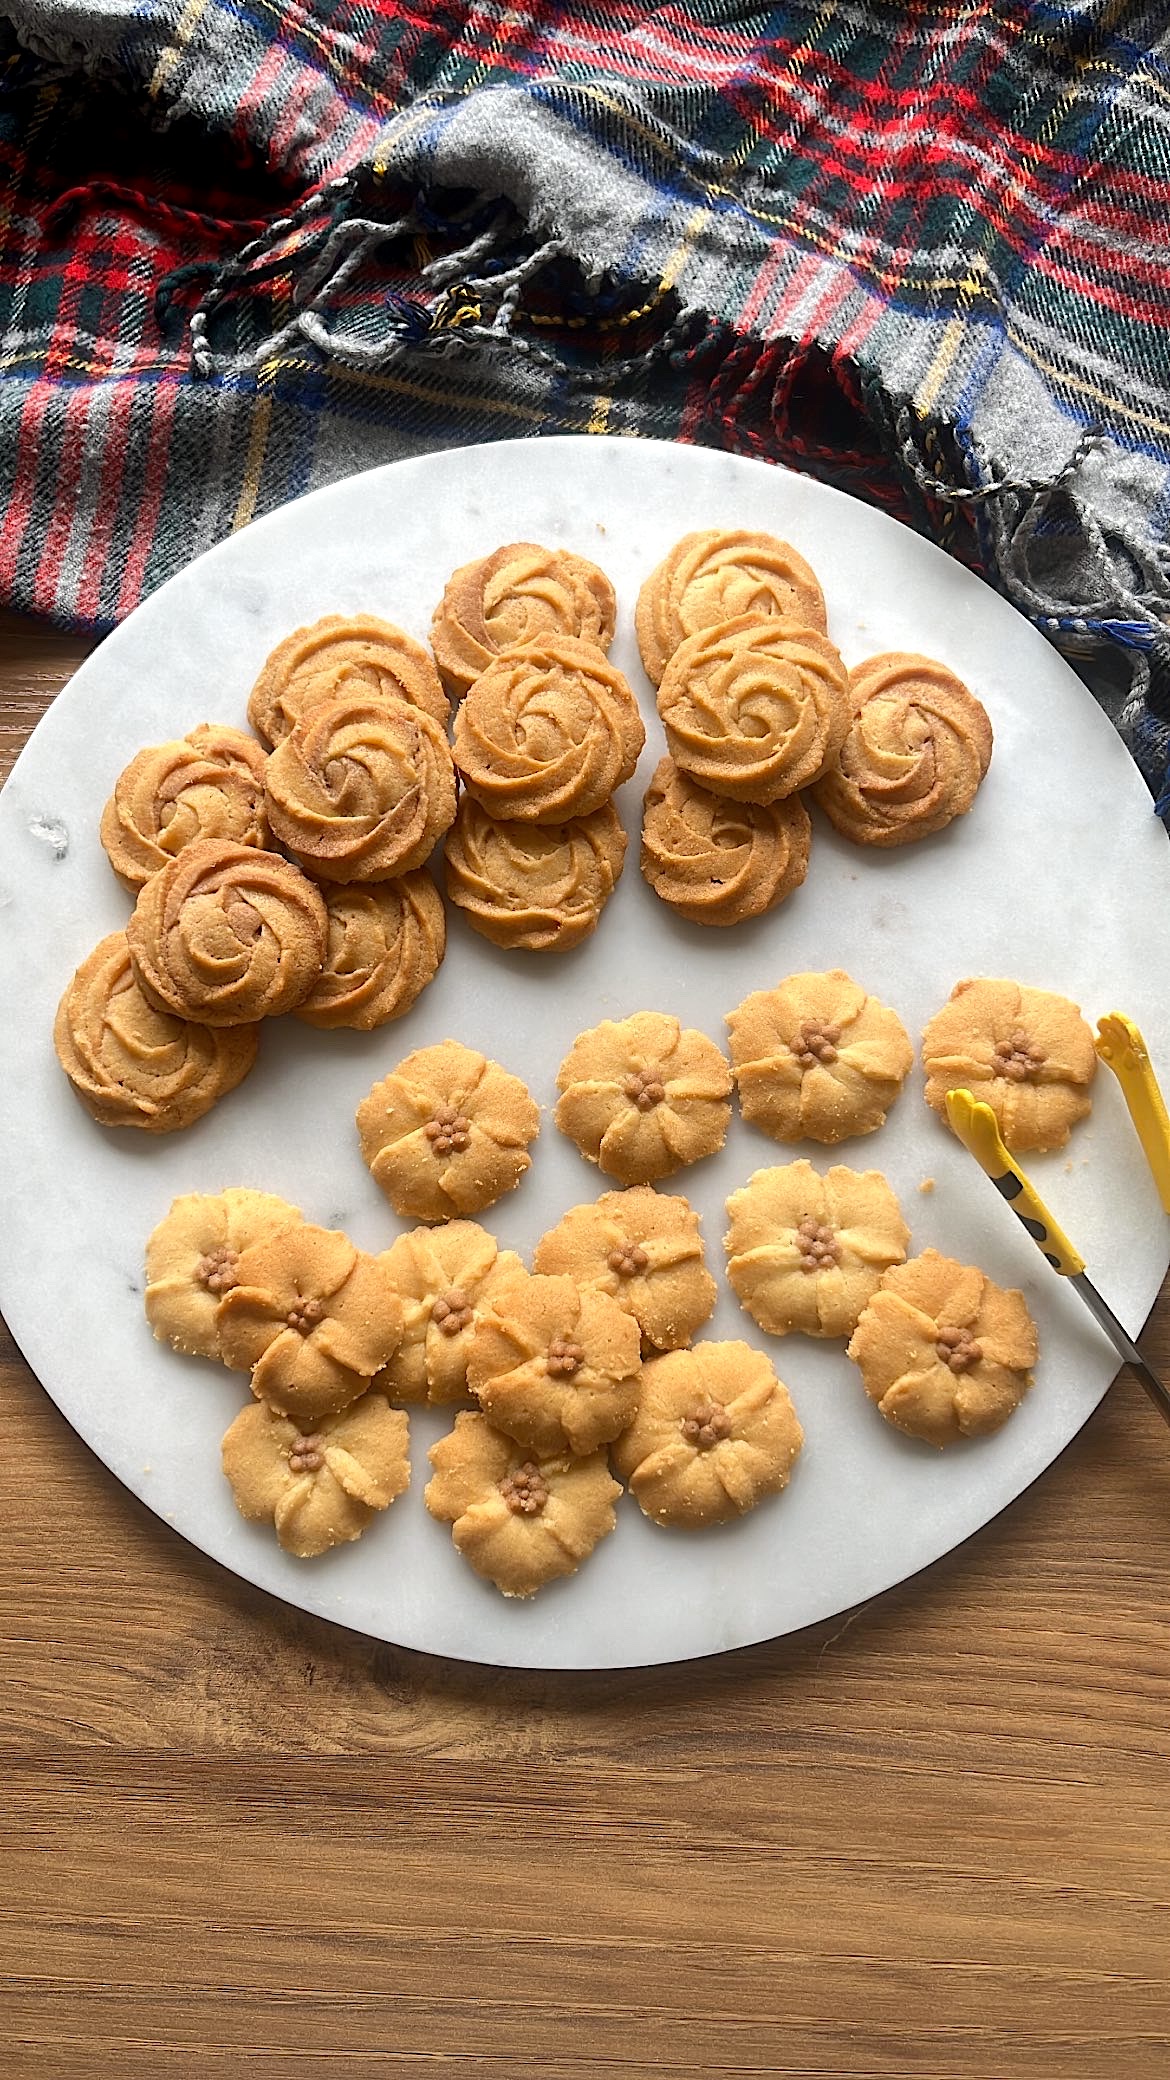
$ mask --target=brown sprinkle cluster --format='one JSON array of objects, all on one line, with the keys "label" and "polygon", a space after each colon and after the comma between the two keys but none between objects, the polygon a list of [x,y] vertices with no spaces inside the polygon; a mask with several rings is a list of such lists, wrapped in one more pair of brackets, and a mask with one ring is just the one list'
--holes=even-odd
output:
[{"label": "brown sprinkle cluster", "polygon": [[956,1374],[962,1373],[980,1360],[983,1355],[981,1345],[973,1339],[967,1329],[940,1325],[936,1332],[935,1349],[937,1357]]},{"label": "brown sprinkle cluster", "polygon": [[804,1022],[795,1035],[791,1044],[793,1054],[803,1068],[809,1069],[818,1064],[829,1066],[838,1059],[838,1048],[841,1037],[841,1027],[838,1022],[809,1019]]},{"label": "brown sprinkle cluster", "polygon": [[800,1270],[806,1274],[839,1265],[841,1252],[838,1239],[833,1229],[817,1220],[816,1216],[810,1214],[803,1217],[796,1231],[797,1246],[800,1254]]},{"label": "brown sprinkle cluster", "polygon": [[661,1071],[653,1067],[645,1067],[625,1075],[623,1089],[625,1097],[642,1112],[647,1112],[665,1099],[666,1091]]},{"label": "brown sprinkle cluster", "polygon": [[547,1369],[550,1375],[560,1377],[573,1377],[583,1363],[585,1354],[578,1342],[558,1336],[550,1345],[547,1354]]},{"label": "brown sprinkle cluster", "polygon": [[195,1268],[195,1278],[211,1292],[219,1295],[233,1288],[237,1283],[238,1253],[228,1245],[223,1244],[202,1256]]},{"label": "brown sprinkle cluster", "polygon": [[438,1107],[424,1129],[425,1136],[432,1145],[432,1152],[438,1156],[461,1153],[467,1149],[470,1139],[470,1121],[451,1104]]},{"label": "brown sprinkle cluster", "polygon": [[533,1462],[526,1462],[507,1475],[499,1484],[499,1491],[511,1512],[534,1517],[543,1511],[549,1499],[550,1490],[539,1469]]},{"label": "brown sprinkle cluster", "polygon": [[649,1259],[645,1250],[637,1243],[624,1241],[609,1252],[607,1262],[610,1269],[619,1277],[629,1279],[641,1274],[647,1269]]},{"label": "brown sprinkle cluster", "polygon": [[315,1297],[300,1298],[289,1311],[285,1317],[287,1326],[302,1336],[308,1335],[324,1316],[325,1308],[321,1300]]},{"label": "brown sprinkle cluster", "polygon": [[722,1403],[709,1398],[697,1404],[693,1411],[682,1418],[680,1426],[684,1437],[699,1450],[706,1450],[729,1437],[733,1427],[732,1420]]},{"label": "brown sprinkle cluster", "polygon": [[324,1464],[323,1439],[318,1434],[297,1435],[293,1440],[289,1450],[288,1461],[290,1471],[294,1473],[315,1472]]},{"label": "brown sprinkle cluster", "polygon": [[996,1042],[992,1064],[993,1074],[1019,1083],[1035,1075],[1047,1059],[1045,1052],[1029,1040],[1027,1033],[1018,1028],[1009,1039]]},{"label": "brown sprinkle cluster", "polygon": [[431,1318],[444,1335],[454,1337],[467,1328],[473,1320],[473,1309],[464,1291],[456,1286],[436,1296],[431,1309]]}]

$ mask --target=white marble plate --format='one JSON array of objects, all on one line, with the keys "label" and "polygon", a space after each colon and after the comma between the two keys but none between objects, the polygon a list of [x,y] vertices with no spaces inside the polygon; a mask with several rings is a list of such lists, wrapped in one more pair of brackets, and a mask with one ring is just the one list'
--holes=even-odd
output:
[{"label": "white marble plate", "polygon": [[[1166,836],[1124,748],[1075,675],[1005,603],[936,549],[867,507],[786,471],[691,448],[610,439],[504,443],[412,460],[325,489],[244,530],[169,582],[88,660],[34,733],[0,801],[0,1210],[0,1304],[28,1361],[79,1434],[131,1490],[196,1546],[285,1600],[388,1641],[475,1661],[541,1667],[626,1666],[708,1654],[805,1626],[876,1594],[955,1547],[1039,1475],[1083,1423],[1117,1370],[1114,1354],[1071,1293],[1047,1272],[993,1189],[925,1107],[916,1070],[882,1132],[823,1157],[882,1167],[899,1190],[917,1249],[933,1244],[1025,1289],[1041,1330],[1036,1388],[999,1436],[938,1454],[889,1430],[867,1401],[840,1345],[762,1338],[724,1287],[710,1334],[762,1341],[792,1391],[808,1440],[788,1493],[738,1525],[691,1536],[653,1529],[623,1497],[618,1528],[574,1579],[512,1604],[473,1577],[422,1505],[427,1447],[445,1425],[438,1415],[413,1416],[413,1488],[358,1544],[307,1564],[283,1555],[270,1531],[241,1521],[219,1469],[219,1437],[242,1402],[241,1378],[156,1346],[142,1317],[142,1243],[175,1194],[245,1183],[279,1193],[376,1250],[401,1227],[360,1163],[352,1113],[368,1086],[409,1049],[453,1035],[500,1058],[551,1107],[557,1063],[579,1028],[647,1006],[674,1012],[723,1041],[723,1014],[747,991],[800,969],[841,965],[895,1006],[915,1036],[961,975],[1004,974],[1071,994],[1091,1017],[1122,1007],[1142,1023],[1164,1071],[1170,1071],[1170,865]],[[76,964],[130,909],[98,846],[98,815],[120,769],[137,749],[213,718],[243,725],[246,695],[267,650],[293,626],[331,610],[369,608],[421,636],[453,566],[518,537],[565,545],[601,562],[619,589],[617,659],[641,694],[650,741],[621,807],[634,841],[626,874],[591,943],[563,958],[498,953],[452,916],[446,965],[407,1018],[370,1036],[316,1033],[291,1020],[266,1027],[253,1077],[191,1131],[161,1139],[94,1125],[67,1087],[50,1045],[53,1009]],[[833,635],[850,664],[885,648],[920,648],[952,665],[985,701],[997,735],[992,769],[971,815],[939,838],[882,856],[850,848],[817,818],[808,882],[779,912],[729,934],[683,925],[640,880],[636,844],[642,786],[661,752],[661,733],[632,635],[638,583],[682,531],[710,525],[765,527],[792,539],[823,578]],[[1168,1231],[1112,1078],[1100,1075],[1093,1115],[1065,1151],[1031,1167],[1122,1319],[1142,1323],[1167,1265]],[[484,1217],[506,1245],[525,1251],[566,1208],[608,1186],[546,1119],[525,1184]],[[722,1270],[723,1201],[730,1190],[783,1152],[736,1118],[724,1153],[676,1179],[701,1211],[712,1267]]]}]

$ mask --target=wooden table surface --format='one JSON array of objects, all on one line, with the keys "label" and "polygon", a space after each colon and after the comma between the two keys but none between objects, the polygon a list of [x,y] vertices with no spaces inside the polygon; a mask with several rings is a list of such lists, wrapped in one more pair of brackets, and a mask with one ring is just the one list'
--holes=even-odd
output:
[{"label": "wooden table surface", "polygon": [[[1170,1437],[1127,1374],[1049,1475],[976,1538],[902,1590],[790,1640],[683,1668],[580,1677],[488,1674],[370,1643],[284,1608],[192,1551],[118,1486],[68,1428],[6,1339],[0,1349],[8,1469],[0,1570],[6,1664],[0,1737],[7,1782],[0,1906],[6,1985],[0,2016],[3,2079],[359,2080],[366,2074],[518,2080],[686,2080],[698,2075],[921,2076],[925,2080],[1163,2080],[1170,2051],[1167,1582],[1170,1575]],[[0,771],[87,646],[12,621],[0,624]],[[1170,1367],[1170,1299],[1163,1292],[1147,1342],[1155,1363]]]}]

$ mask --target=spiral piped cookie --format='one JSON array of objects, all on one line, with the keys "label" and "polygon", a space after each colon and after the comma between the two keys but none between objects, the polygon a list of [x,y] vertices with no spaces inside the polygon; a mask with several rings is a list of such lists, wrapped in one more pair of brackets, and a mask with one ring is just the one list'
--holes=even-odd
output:
[{"label": "spiral piped cookie", "polygon": [[571,553],[522,542],[504,546],[488,556],[457,569],[449,581],[431,628],[436,661],[448,692],[459,700],[499,654],[520,644],[559,635],[579,638],[607,652],[615,630],[615,599],[612,585],[603,572],[585,559]]},{"label": "spiral piped cookie", "polygon": [[308,995],[322,967],[327,941],[327,916],[320,893],[293,864],[275,854],[213,840],[197,840],[144,885],[126,931],[138,983],[150,1000],[166,1010],[209,1026],[240,1026],[293,1009]]},{"label": "spiral piped cookie", "polygon": [[328,920],[328,938],[324,965],[308,996],[294,1014],[313,1027],[371,1030],[405,1014],[434,977],[444,956],[447,935],[442,899],[425,868],[396,879],[377,883],[327,884],[323,890]]},{"label": "spiral piped cookie", "polygon": [[676,764],[709,791],[750,802],[771,803],[814,783],[835,760],[849,728],[848,680],[843,663],[828,637],[816,630],[744,616],[698,633],[680,646],[663,674],[657,698],[669,750]]},{"label": "spiral piped cookie", "polygon": [[641,856],[641,873],[662,901],[690,922],[720,927],[732,926],[774,908],[803,883],[807,872],[812,824],[798,795],[768,805],[733,801],[702,788],[667,757],[657,767],[645,796]]},{"label": "spiral piped cookie", "polygon": [[199,838],[219,839],[263,849],[269,841],[264,789],[265,755],[249,736],[226,726],[203,724],[183,739],[142,749],[121,773],[101,818],[100,840],[114,870],[124,885],[135,891],[187,845]]},{"label": "spiral piped cookie", "polygon": [[991,724],[982,705],[955,674],[929,657],[890,652],[870,659],[850,673],[851,725],[835,761],[816,787],[817,800],[837,829],[854,842],[888,849],[938,832],[969,810],[990,762],[993,743]]},{"label": "spiral piped cookie", "polygon": [[643,584],[636,609],[636,627],[643,664],[652,683],[657,686],[670,659],[685,639],[743,615],[758,619],[778,617],[796,625],[823,631],[827,627],[824,597],[813,570],[791,545],[767,533],[744,530],[707,530],[684,535]]},{"label": "spiral piped cookie", "polygon": [[465,794],[445,846],[445,883],[448,896],[479,934],[502,948],[564,952],[579,944],[593,932],[623,868],[627,839],[620,820],[611,804],[563,824],[541,824],[492,818],[470,794]]},{"label": "spiral piped cookie", "polygon": [[329,615],[290,634],[268,657],[248,699],[248,719],[266,745],[273,746],[283,740],[312,707],[341,695],[403,702],[426,713],[445,730],[450,708],[428,651],[398,627],[369,615]]},{"label": "spiral piped cookie", "polygon": [[422,865],[455,817],[456,789],[451,755],[444,732],[427,713],[399,702],[384,702],[361,695],[342,695],[313,706],[269,757],[266,782],[270,823],[277,838],[314,877],[337,882],[376,881],[400,876]]},{"label": "spiral piped cookie", "polygon": [[636,699],[624,678],[597,647],[570,637],[551,636],[513,648],[488,667],[471,689],[456,715],[454,734],[455,760],[469,791],[490,814],[499,818],[558,824],[593,813],[607,802],[614,789],[632,775],[646,737]]}]

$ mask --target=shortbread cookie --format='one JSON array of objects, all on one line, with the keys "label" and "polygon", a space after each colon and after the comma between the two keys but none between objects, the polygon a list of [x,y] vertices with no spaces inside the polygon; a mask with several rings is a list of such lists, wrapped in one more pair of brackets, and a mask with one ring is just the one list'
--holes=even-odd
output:
[{"label": "shortbread cookie", "polygon": [[381,1258],[403,1305],[404,1321],[403,1338],[389,1363],[377,1374],[374,1384],[393,1399],[444,1404],[468,1398],[467,1363],[479,1312],[499,1289],[526,1268],[516,1253],[500,1249],[494,1237],[473,1221],[454,1220],[438,1226],[419,1227],[400,1237]]},{"label": "shortbread cookie", "polygon": [[944,1116],[948,1090],[966,1087],[994,1109],[1005,1144],[1014,1151],[1047,1151],[1063,1146],[1073,1126],[1091,1111],[1090,1087],[1098,1066],[1093,1035],[1076,1005],[1061,995],[1002,979],[969,979],[957,983],[948,1001],[925,1028],[922,1047],[928,1105]]},{"label": "shortbread cookie", "polygon": [[454,769],[444,730],[425,712],[401,702],[383,702],[355,692],[315,704],[269,756],[266,781],[269,819],[275,836],[314,877],[333,882],[381,881],[421,867],[454,819],[457,804]]},{"label": "shortbread cookie", "polygon": [[990,722],[980,702],[953,672],[929,658],[907,653],[887,653],[868,660],[850,674],[851,726],[834,763],[816,786],[816,799],[841,834],[859,844],[890,848],[933,834],[970,809],[991,758],[993,740]]},{"label": "shortbread cookie", "polygon": [[578,1288],[572,1277],[515,1276],[480,1311],[468,1360],[467,1381],[489,1421],[536,1455],[588,1455],[618,1435],[630,1422],[636,1405],[640,1367],[640,1340],[637,1322],[603,1292]]},{"label": "shortbread cookie", "polygon": [[105,937],[77,970],[60,1001],[54,1025],[54,1043],[58,1059],[82,1103],[100,1124],[157,1133],[177,1131],[192,1124],[242,1081],[255,1062],[258,1035],[253,1025],[220,1032],[159,1009],[144,995],[133,972],[126,933],[118,932]]},{"label": "shortbread cookie", "polygon": [[790,1164],[758,1170],[726,1203],[730,1226],[725,1238],[729,1282],[745,1309],[765,1332],[779,1336],[794,1330],[817,1338],[848,1337],[886,1269],[905,1260],[909,1234],[895,1195],[882,1173],[835,1166],[822,1175],[803,1159]]},{"label": "shortbread cookie", "polygon": [[609,803],[587,816],[556,825],[491,818],[470,794],[465,794],[445,846],[445,882],[447,895],[479,934],[505,949],[564,952],[579,944],[592,933],[623,868],[627,839],[617,813]]},{"label": "shortbread cookie", "polygon": [[294,865],[276,854],[214,840],[198,840],[142,887],[126,933],[137,982],[150,1000],[176,1016],[219,1028],[242,1025],[292,1010],[309,994],[321,970],[327,943],[327,912],[318,890]]},{"label": "shortbread cookie", "polygon": [[340,695],[362,699],[397,700],[426,713],[445,730],[451,710],[428,651],[398,627],[373,616],[332,614],[293,632],[276,647],[266,661],[248,699],[248,719],[265,744],[273,746],[282,741],[312,707]]},{"label": "shortbread cookie", "polygon": [[300,1222],[254,1242],[239,1254],[234,1283],[222,1296],[218,1321],[221,1355],[232,1369],[252,1371],[252,1393],[283,1413],[312,1421],[359,1398],[395,1352],[403,1331],[403,1309],[383,1261],[360,1252],[343,1233]]},{"label": "shortbread cookie", "polygon": [[629,1428],[611,1448],[611,1461],[646,1515],[662,1526],[700,1528],[744,1515],[766,1497],[784,1490],[804,1438],[788,1391],[763,1353],[742,1341],[708,1342],[653,1358],[643,1368],[637,1411]]},{"label": "shortbread cookie", "polygon": [[685,535],[644,582],[637,602],[636,627],[644,667],[653,685],[659,685],[666,666],[684,640],[717,625],[746,615],[757,619],[779,617],[792,624],[824,631],[827,625],[823,592],[810,565],[788,544],[769,534],[744,530],[706,530]]},{"label": "shortbread cookie", "polygon": [[223,1297],[238,1282],[239,1259],[246,1249],[302,1221],[301,1211],[277,1196],[233,1186],[218,1194],[190,1194],[177,1198],[149,1236],[146,1247],[145,1313],[156,1338],[182,1353],[222,1361],[218,1311]]},{"label": "shortbread cookie", "polygon": [[383,1511],[409,1486],[409,1421],[405,1412],[391,1408],[382,1395],[369,1392],[357,1405],[316,1418],[307,1433],[297,1422],[258,1402],[245,1407],[231,1425],[222,1442],[222,1464],[242,1516],[273,1523],[280,1546],[298,1558],[316,1557],[335,1546],[358,1539],[377,1513]]},{"label": "shortbread cookie", "polygon": [[680,645],[662,677],[657,699],[671,756],[700,786],[738,800],[766,804],[789,796],[817,781],[835,760],[848,732],[850,716],[847,672],[831,641],[816,630],[744,616],[703,631]]},{"label": "shortbread cookie", "polygon": [[444,956],[446,941],[445,913],[441,897],[427,870],[420,868],[394,880],[375,883],[327,884],[322,889],[328,916],[328,935],[324,968],[295,1015],[314,1027],[371,1030],[405,1014],[433,979]]},{"label": "shortbread cookie", "polygon": [[912,1065],[914,1050],[898,1016],[839,970],[791,975],[774,989],[752,993],[727,1016],[733,1069],[744,1119],[782,1142],[809,1139],[829,1145],[880,1128]]},{"label": "shortbread cookie", "polygon": [[454,571],[432,623],[432,644],[444,685],[453,698],[460,699],[499,654],[522,643],[562,635],[580,639],[607,652],[615,630],[614,589],[602,571],[583,558],[563,550],[550,550],[531,543],[514,543]]},{"label": "shortbread cookie", "polygon": [[558,825],[593,813],[607,802],[616,787],[632,776],[646,737],[637,701],[624,678],[597,647],[573,638],[554,635],[512,648],[490,665],[470,690],[455,716],[454,756],[469,793],[494,817]]},{"label": "shortbread cookie", "polygon": [[773,909],[802,884],[807,873],[812,827],[800,796],[794,795],[768,805],[733,801],[699,786],[669,758],[661,760],[644,798],[641,873],[662,901],[691,922],[725,928]]},{"label": "shortbread cookie", "polygon": [[628,1190],[604,1193],[596,1202],[573,1207],[536,1245],[533,1262],[536,1273],[569,1275],[579,1287],[602,1291],[616,1301],[638,1324],[644,1349],[669,1349],[684,1346],[713,1311],[717,1295],[715,1281],[705,1266],[698,1216],[685,1198],[636,1185]]},{"label": "shortbread cookie", "polygon": [[847,1352],[860,1369],[865,1389],[885,1419],[900,1430],[940,1447],[960,1437],[991,1434],[1002,1426],[1027,1391],[1038,1353],[1037,1331],[1021,1292],[997,1286],[981,1271],[930,1250],[886,1272],[859,1319]]},{"label": "shortbread cookie", "polygon": [[481,1413],[457,1415],[454,1430],[432,1447],[428,1456],[435,1471],[425,1491],[426,1508],[435,1519],[451,1524],[454,1544],[476,1572],[510,1597],[527,1597],[551,1580],[573,1574],[616,1523],[614,1504],[622,1489],[612,1478],[604,1450],[576,1458],[563,1453],[534,1458],[527,1449],[494,1428]]},{"label": "shortbread cookie", "polygon": [[100,841],[122,884],[135,891],[195,839],[221,839],[261,849],[270,844],[264,792],[265,755],[248,735],[226,726],[203,724],[184,738],[141,750],[121,773],[101,818]]},{"label": "shortbread cookie", "polygon": [[682,1028],[676,1017],[642,1011],[620,1022],[606,1021],[577,1037],[559,1069],[556,1123],[588,1159],[624,1184],[649,1183],[717,1151],[724,1144],[730,1113],[731,1072],[719,1048],[700,1031]]},{"label": "shortbread cookie", "polygon": [[372,1089],[357,1109],[357,1122],[364,1161],[398,1213],[418,1219],[438,1221],[479,1212],[517,1184],[532,1164],[527,1147],[539,1130],[539,1111],[522,1080],[480,1054],[451,1039],[412,1053]]}]

